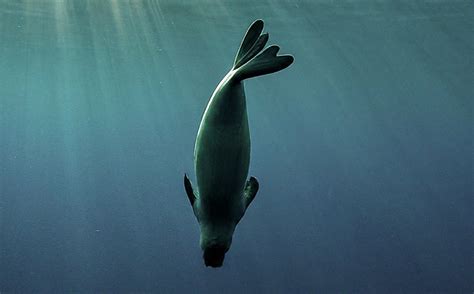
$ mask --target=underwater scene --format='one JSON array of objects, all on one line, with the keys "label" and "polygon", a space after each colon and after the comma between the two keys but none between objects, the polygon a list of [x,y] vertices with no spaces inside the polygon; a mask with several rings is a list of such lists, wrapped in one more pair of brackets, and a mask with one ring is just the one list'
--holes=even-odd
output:
[{"label": "underwater scene", "polygon": [[474,2],[470,0],[192,0],[0,0],[0,293],[472,293],[474,289],[474,187],[473,108],[474,86]]}]

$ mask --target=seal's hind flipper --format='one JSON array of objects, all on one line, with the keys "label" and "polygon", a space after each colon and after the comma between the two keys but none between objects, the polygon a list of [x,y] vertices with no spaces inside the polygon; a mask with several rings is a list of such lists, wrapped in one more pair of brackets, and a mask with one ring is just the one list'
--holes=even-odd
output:
[{"label": "seal's hind flipper", "polygon": [[279,71],[287,67],[293,63],[294,59],[292,55],[284,55],[278,56],[276,55],[280,48],[276,45],[272,45],[242,66],[238,70],[236,76],[237,80],[242,80],[253,77],[273,73]]},{"label": "seal's hind flipper", "polygon": [[264,24],[262,20],[258,19],[251,24],[244,37],[240,46],[234,62],[234,69],[239,67],[260,52],[260,51],[265,45],[268,38],[268,34],[261,35],[263,28]]},{"label": "seal's hind flipper", "polygon": [[246,183],[246,187],[244,188],[243,199],[244,200],[245,208],[247,208],[255,197],[257,193],[259,188],[259,184],[256,178],[254,177],[250,177],[250,178]]},{"label": "seal's hind flipper", "polygon": [[192,206],[193,206],[195,201],[197,197],[196,196],[197,192],[196,194],[193,188],[191,182],[185,173],[184,178],[184,186],[189,200]]},{"label": "seal's hind flipper", "polygon": [[269,37],[268,33],[265,33],[260,36],[254,44],[252,48],[247,51],[247,53],[240,59],[235,62],[233,69],[237,69],[257,55],[264,47],[267,42]]},{"label": "seal's hind flipper", "polygon": [[254,22],[249,28],[242,42],[234,62],[233,70],[237,71],[234,77],[238,80],[242,80],[253,77],[273,73],[281,70],[289,66],[294,60],[293,56],[287,55],[278,56],[276,55],[280,48],[276,45],[272,45],[261,52],[268,40],[268,33],[261,34],[264,25],[263,21],[259,19]]}]

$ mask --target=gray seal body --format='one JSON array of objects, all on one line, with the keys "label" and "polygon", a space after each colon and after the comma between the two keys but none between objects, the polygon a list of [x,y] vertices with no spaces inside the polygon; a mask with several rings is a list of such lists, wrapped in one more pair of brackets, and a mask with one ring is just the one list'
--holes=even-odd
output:
[{"label": "gray seal body", "polygon": [[257,20],[249,28],[242,42],[234,62],[234,66],[218,85],[211,97],[202,118],[195,143],[194,158],[197,187],[193,186],[186,173],[184,179],[184,185],[195,215],[200,225],[200,245],[204,253],[204,259],[206,266],[218,267],[222,266],[225,254],[229,250],[235,228],[258,191],[259,183],[253,176],[247,181],[250,157],[250,137],[243,80],[249,78],[279,71],[289,66],[293,61],[293,57],[289,55],[276,56],[279,46],[273,45],[263,50],[268,38],[268,34],[261,34],[263,29],[263,20]]}]

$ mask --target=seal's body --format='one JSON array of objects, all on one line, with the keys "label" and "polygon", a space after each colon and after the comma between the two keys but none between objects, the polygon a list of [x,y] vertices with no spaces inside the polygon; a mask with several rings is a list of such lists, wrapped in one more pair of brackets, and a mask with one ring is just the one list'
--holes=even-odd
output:
[{"label": "seal's body", "polygon": [[253,177],[246,181],[248,173],[250,157],[250,139],[243,79],[275,72],[284,69],[294,61],[291,55],[275,56],[280,47],[274,45],[269,47],[260,53],[268,39],[268,34],[261,34],[263,27],[263,20],[257,20],[249,28],[243,40],[232,69],[219,84],[211,97],[203,116],[195,143],[195,169],[197,180],[197,189],[193,188],[191,183],[185,174],[184,180],[185,188],[201,229],[200,245],[204,252],[204,258],[206,266],[218,267],[222,265],[225,254],[231,245],[232,237],[235,227],[244,214],[246,209],[257,193],[258,187],[258,181]]}]

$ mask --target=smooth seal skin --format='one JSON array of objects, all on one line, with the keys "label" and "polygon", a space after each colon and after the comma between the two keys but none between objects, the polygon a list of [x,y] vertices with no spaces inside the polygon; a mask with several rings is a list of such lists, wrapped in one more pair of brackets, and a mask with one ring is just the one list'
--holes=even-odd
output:
[{"label": "smooth seal skin", "polygon": [[234,62],[234,66],[219,84],[210,99],[201,121],[196,140],[194,155],[195,171],[197,179],[197,187],[193,187],[185,173],[184,180],[184,186],[196,217],[200,225],[200,245],[203,251],[203,257],[206,266],[219,267],[223,264],[225,253],[229,250],[235,228],[258,191],[259,183],[253,176],[247,181],[250,157],[250,137],[243,80],[249,78],[279,71],[289,66],[293,61],[293,57],[289,55],[276,56],[279,46],[273,45],[263,50],[268,38],[268,34],[261,34],[263,29],[263,20],[256,20],[249,28],[242,42]]}]

